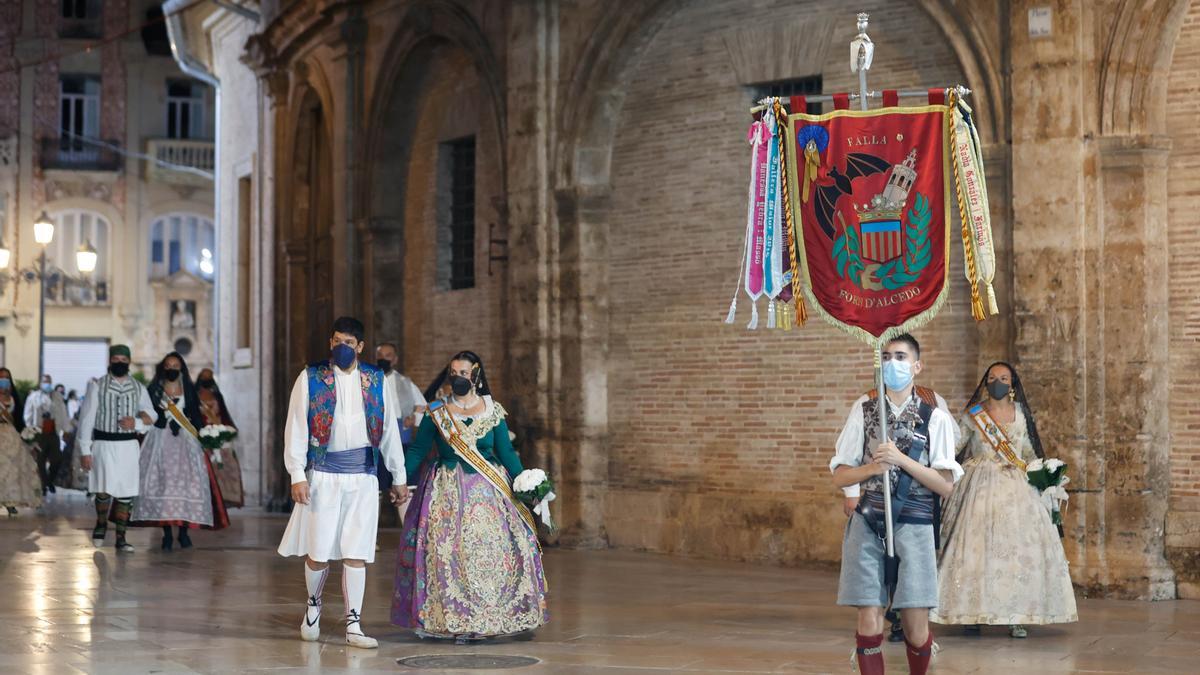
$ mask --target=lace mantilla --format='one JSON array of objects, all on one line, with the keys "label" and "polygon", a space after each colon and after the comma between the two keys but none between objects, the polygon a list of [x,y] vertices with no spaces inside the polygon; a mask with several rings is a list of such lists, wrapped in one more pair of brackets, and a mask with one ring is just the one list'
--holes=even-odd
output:
[{"label": "lace mantilla", "polygon": [[[485,400],[487,404],[483,414],[474,418],[466,418],[473,420],[471,424],[460,424],[461,438],[473,444],[488,434],[502,421],[506,418],[507,412],[501,404],[486,396]],[[450,400],[446,399],[445,403],[449,406]]]}]

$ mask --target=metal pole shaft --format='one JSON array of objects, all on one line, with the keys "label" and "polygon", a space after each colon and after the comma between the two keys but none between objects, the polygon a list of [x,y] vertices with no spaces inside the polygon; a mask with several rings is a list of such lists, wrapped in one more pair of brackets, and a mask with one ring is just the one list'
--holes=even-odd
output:
[{"label": "metal pole shaft", "polygon": [[[880,349],[877,348],[874,353],[875,372],[878,397],[879,433],[880,443],[887,443],[889,438],[887,416],[889,406],[882,374],[882,360]],[[891,468],[883,474],[883,491],[886,535],[885,542],[886,552],[889,557],[894,556],[894,532],[892,507]],[[857,55],[857,68],[859,79],[860,94],[859,99],[861,111],[868,111],[869,94],[866,77],[869,66],[865,49],[861,46]],[[866,36],[866,15],[859,15],[859,29],[862,36]]]},{"label": "metal pole shaft", "polygon": [[39,268],[39,294],[40,298],[39,309],[39,340],[38,371],[38,382],[40,382],[45,373],[44,366],[45,319],[45,277],[46,255],[44,247],[40,257]]}]

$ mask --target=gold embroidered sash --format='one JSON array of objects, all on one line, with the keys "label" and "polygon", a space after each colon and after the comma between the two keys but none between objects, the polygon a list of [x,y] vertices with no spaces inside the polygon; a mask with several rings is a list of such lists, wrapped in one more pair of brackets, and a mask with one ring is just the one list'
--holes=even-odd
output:
[{"label": "gold embroidered sash", "polygon": [[1022,471],[1026,472],[1026,464],[1014,451],[1008,438],[1004,431],[988,414],[981,404],[977,404],[969,409],[968,413],[983,437],[991,445],[993,449],[1010,463]]},{"label": "gold embroidered sash", "polygon": [[461,460],[465,462],[492,484],[494,488],[509,500],[515,507],[522,520],[536,541],[537,528],[533,515],[525,505],[513,493],[509,484],[500,471],[480,454],[474,443],[464,438],[463,429],[444,401],[437,401],[430,405],[428,413],[433,419],[435,425],[442,437],[450,446]]},{"label": "gold embroidered sash", "polygon": [[196,439],[199,440],[198,432],[187,417],[180,411],[174,402],[170,397],[163,397],[166,404],[166,409],[175,419],[178,424]]}]

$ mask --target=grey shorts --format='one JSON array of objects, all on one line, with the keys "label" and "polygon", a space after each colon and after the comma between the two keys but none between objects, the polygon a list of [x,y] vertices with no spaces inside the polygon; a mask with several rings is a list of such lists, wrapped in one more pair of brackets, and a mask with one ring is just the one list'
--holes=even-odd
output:
[{"label": "grey shorts", "polygon": [[[861,514],[855,513],[849,520],[844,534],[838,600],[838,605],[884,607],[888,605],[884,577],[884,543],[871,529]],[[896,553],[901,559],[896,590],[892,604],[892,608],[935,608],[938,603],[938,585],[933,526],[898,523],[894,529]]]}]

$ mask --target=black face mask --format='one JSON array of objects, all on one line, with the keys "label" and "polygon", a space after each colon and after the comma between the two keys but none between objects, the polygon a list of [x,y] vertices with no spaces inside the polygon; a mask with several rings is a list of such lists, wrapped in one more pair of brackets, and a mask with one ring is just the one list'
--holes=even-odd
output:
[{"label": "black face mask", "polygon": [[997,400],[1001,400],[1008,396],[1011,390],[1011,386],[1008,384],[998,380],[995,380],[987,384],[987,390],[992,399]]},{"label": "black face mask", "polygon": [[174,382],[178,380],[181,374],[181,370],[177,369],[164,369],[164,376],[167,381]]},{"label": "black face mask", "polygon": [[452,376],[450,379],[450,383],[452,391],[456,396],[466,396],[473,388],[473,384],[470,379],[459,376]]},{"label": "black face mask", "polygon": [[121,378],[126,376],[129,372],[130,364],[119,362],[117,363],[112,363],[109,368],[109,372],[115,377]]},{"label": "black face mask", "polygon": [[377,365],[385,374],[390,372],[392,367],[392,362],[387,359],[377,359]]},{"label": "black face mask", "polygon": [[215,382],[212,380],[208,380],[206,379],[197,381],[197,386],[201,388],[210,389],[215,387]]}]

